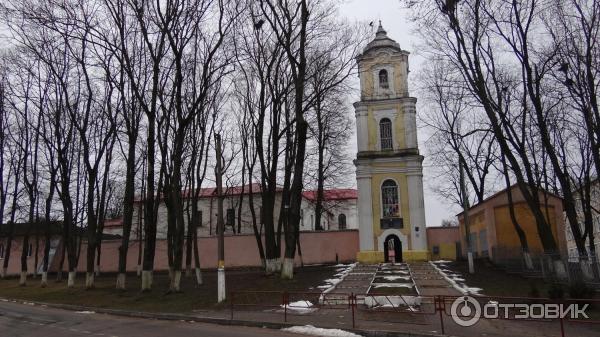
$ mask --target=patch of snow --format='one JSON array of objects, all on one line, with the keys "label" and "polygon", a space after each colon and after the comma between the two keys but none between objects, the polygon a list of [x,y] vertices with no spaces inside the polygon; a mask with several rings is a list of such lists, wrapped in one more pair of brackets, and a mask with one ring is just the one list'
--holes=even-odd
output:
[{"label": "patch of snow", "polygon": [[377,273],[388,274],[403,274],[408,275],[409,273],[409,271],[405,270],[382,270],[384,271],[380,271]]},{"label": "patch of snow", "polygon": [[326,283],[330,283],[328,284],[334,285],[338,284],[341,280],[340,278],[337,278],[333,279],[327,279],[323,281]]},{"label": "patch of snow", "polygon": [[430,262],[430,265],[439,272],[442,277],[451,284],[451,286],[457,290],[464,295],[480,295],[483,289],[474,287],[469,287],[465,284],[465,280],[460,273],[446,269],[438,267],[434,262]]},{"label": "patch of snow", "polygon": [[313,304],[309,301],[303,300],[299,300],[301,301],[292,302],[288,304],[288,307],[299,307],[308,308],[313,306]]},{"label": "patch of snow", "polygon": [[409,280],[410,278],[410,276],[384,276],[383,278],[386,280],[390,281],[401,280]]},{"label": "patch of snow", "polygon": [[415,284],[411,283],[374,283],[371,285],[375,288],[413,288]]},{"label": "patch of snow", "polygon": [[[364,297],[364,303],[368,308],[386,307],[391,308],[406,307],[410,308],[422,305],[421,304],[421,297],[419,296],[404,295],[400,296],[373,296],[369,295]],[[413,310],[414,308],[409,310]]]},{"label": "patch of snow", "polygon": [[[289,311],[300,314],[310,313],[316,311],[317,309],[318,308],[313,308],[313,304],[309,301],[305,300],[299,300],[301,301],[292,302],[287,304],[287,309]],[[286,307],[285,305],[280,305],[281,308],[285,309]]]},{"label": "patch of snow", "polygon": [[331,285],[327,284],[328,285],[322,285],[316,287],[319,289],[327,289],[331,288]]},{"label": "patch of snow", "polygon": [[95,312],[93,311],[77,311],[74,313],[81,314],[95,314]]},{"label": "patch of snow", "polygon": [[318,328],[311,325],[307,325],[303,326],[295,326],[287,328],[283,328],[282,331],[294,333],[314,336],[331,337],[361,337],[361,335],[339,329],[330,329]]},{"label": "patch of snow", "polygon": [[465,285],[464,289],[471,294],[478,295],[484,290],[482,288],[472,287],[466,287]]},{"label": "patch of snow", "polygon": [[452,263],[451,262],[453,261],[445,260],[435,260],[437,261],[433,261],[433,263],[440,264]]}]

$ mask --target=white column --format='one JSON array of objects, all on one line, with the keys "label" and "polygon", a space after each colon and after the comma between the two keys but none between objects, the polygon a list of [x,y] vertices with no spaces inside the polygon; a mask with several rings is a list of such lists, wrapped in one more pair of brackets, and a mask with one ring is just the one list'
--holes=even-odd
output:
[{"label": "white column", "polygon": [[373,223],[371,187],[371,177],[359,177],[357,173],[358,204],[359,239],[360,247],[360,251],[369,251],[374,250],[373,237]]},{"label": "white column", "polygon": [[422,174],[411,174],[407,176],[409,196],[410,223],[411,229],[411,237],[412,245],[411,250],[427,250],[427,244],[426,229],[424,205],[423,191]]},{"label": "white column", "polygon": [[415,106],[416,104],[416,98],[408,98],[403,101],[402,107],[404,119],[405,133],[405,140],[406,148],[418,148],[417,137],[416,112]]},{"label": "white column", "polygon": [[358,152],[368,151],[368,141],[369,137],[368,132],[368,107],[356,104],[355,105],[355,110],[357,133],[357,142]]}]

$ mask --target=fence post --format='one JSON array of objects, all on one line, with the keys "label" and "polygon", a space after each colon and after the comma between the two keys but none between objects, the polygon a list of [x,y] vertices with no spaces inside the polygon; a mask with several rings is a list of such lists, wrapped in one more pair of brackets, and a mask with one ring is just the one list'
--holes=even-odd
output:
[{"label": "fence post", "polygon": [[230,316],[230,320],[233,320],[234,314],[234,292],[231,292],[230,295],[230,312],[231,310]]},{"label": "fence post", "polygon": [[445,300],[443,299],[441,295],[437,295],[434,299],[435,307],[439,314],[440,323],[442,335],[444,335],[445,331],[443,319],[443,315],[442,311],[444,311]]},{"label": "fence post", "polygon": [[352,327],[354,330],[355,326],[355,313],[356,297],[353,292],[350,295],[350,303],[352,315]]},{"label": "fence post", "polygon": [[288,303],[287,292],[283,292],[282,296],[282,300],[284,308],[284,322],[288,323],[287,322],[287,307]]},{"label": "fence post", "polygon": [[560,321],[561,333],[561,337],[565,337],[565,333],[564,328],[563,318],[561,314],[560,317]]}]

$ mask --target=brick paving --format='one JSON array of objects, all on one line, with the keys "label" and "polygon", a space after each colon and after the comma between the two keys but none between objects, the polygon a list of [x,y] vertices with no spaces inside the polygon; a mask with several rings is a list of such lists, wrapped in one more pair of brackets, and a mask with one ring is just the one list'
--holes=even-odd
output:
[{"label": "brick paving", "polygon": [[463,294],[457,290],[444,279],[442,275],[441,276],[428,262],[410,263],[411,275],[419,291],[420,295],[425,296],[433,296],[437,295],[448,296],[459,296]]}]

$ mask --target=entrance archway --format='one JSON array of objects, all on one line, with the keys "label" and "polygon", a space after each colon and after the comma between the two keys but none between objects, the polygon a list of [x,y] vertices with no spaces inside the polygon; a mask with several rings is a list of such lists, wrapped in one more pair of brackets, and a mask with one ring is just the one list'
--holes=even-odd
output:
[{"label": "entrance archway", "polygon": [[[402,256],[402,243],[398,236],[391,234],[386,237],[384,243],[384,258],[386,263],[393,262],[399,263],[403,261]],[[394,258],[391,262],[390,250],[393,250],[394,254]]]}]

